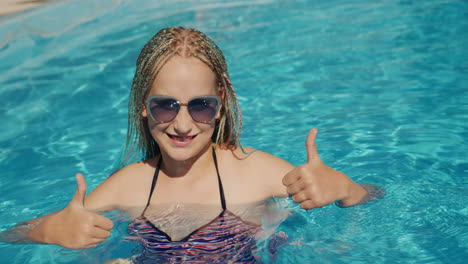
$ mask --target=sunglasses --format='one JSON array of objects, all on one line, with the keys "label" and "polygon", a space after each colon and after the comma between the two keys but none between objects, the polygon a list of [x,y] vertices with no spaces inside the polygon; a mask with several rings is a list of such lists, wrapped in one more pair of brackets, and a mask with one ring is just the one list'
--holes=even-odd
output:
[{"label": "sunglasses", "polygon": [[219,96],[213,95],[206,95],[194,97],[187,103],[181,103],[174,97],[163,95],[154,95],[149,97],[148,97],[145,103],[147,110],[152,119],[158,123],[165,123],[173,121],[176,117],[179,111],[181,106],[187,106],[189,114],[195,122],[202,123],[210,123],[215,117],[220,107],[220,100]]}]

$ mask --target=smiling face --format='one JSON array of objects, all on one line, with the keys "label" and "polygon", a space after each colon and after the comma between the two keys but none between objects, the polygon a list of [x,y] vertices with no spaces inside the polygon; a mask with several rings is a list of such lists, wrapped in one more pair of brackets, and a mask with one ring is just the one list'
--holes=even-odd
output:
[{"label": "smiling face", "polygon": [[[160,124],[153,120],[148,114],[146,107],[143,107],[142,116],[146,118],[151,135],[158,145],[163,156],[178,161],[182,161],[197,157],[206,151],[211,144],[211,138],[214,132],[216,119],[208,123],[199,123],[194,121],[190,115],[186,106],[181,106],[179,111],[175,119],[169,122]],[[186,103],[195,97],[205,95],[218,95],[218,87],[216,76],[208,66],[198,59],[194,57],[190,57],[186,58],[178,56],[174,56],[168,60],[158,73],[147,96],[160,95],[172,96],[182,103]],[[216,117],[219,118],[219,110]]]},{"label": "smiling face", "polygon": [[[207,36],[198,30],[179,27],[163,28],[155,34],[144,46],[138,58],[129,99],[128,126],[126,142],[120,158],[118,168],[122,168],[130,163],[142,160],[147,160],[160,156],[162,150],[168,153],[168,146],[159,132],[163,127],[167,127],[167,134],[184,134],[176,120],[158,125],[147,116],[144,104],[148,96],[158,94],[177,94],[173,97],[183,104],[191,99],[192,94],[208,95],[220,92],[217,96],[222,97],[221,106],[211,140],[217,147],[235,150],[239,144],[242,121],[240,106],[230,79],[225,58],[218,46]],[[193,123],[191,134],[197,129],[205,131],[206,125],[198,123]],[[193,142],[185,143],[188,147],[192,148],[202,136],[196,135]],[[187,107],[182,105],[179,115],[183,118]],[[198,112],[196,118],[206,119],[205,113]],[[178,137],[179,141],[187,141],[191,138]],[[210,123],[211,130],[215,124]],[[203,139],[206,133],[202,133]],[[180,66],[174,67],[177,63]],[[190,73],[195,76],[190,77]]]}]

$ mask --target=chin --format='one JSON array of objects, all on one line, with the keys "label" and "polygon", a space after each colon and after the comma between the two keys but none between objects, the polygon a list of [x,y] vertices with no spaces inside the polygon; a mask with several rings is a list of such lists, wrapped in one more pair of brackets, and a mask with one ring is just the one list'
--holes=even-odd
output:
[{"label": "chin", "polygon": [[186,161],[197,157],[203,154],[211,145],[211,138],[208,138],[208,140],[196,137],[194,141],[189,144],[175,144],[169,140],[159,145],[161,152],[163,152],[167,155],[173,160],[178,161]]}]

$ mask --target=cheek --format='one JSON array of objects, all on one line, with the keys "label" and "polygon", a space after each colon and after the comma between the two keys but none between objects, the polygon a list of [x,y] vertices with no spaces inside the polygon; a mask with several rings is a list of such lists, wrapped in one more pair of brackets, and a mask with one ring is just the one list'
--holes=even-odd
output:
[{"label": "cheek", "polygon": [[205,124],[204,129],[206,132],[210,132],[211,134],[215,132],[214,131],[216,126],[217,121],[216,119],[214,120],[210,123],[209,124]]},{"label": "cheek", "polygon": [[207,142],[207,141],[211,142],[211,139],[214,133],[215,133],[215,129],[216,123],[213,121],[212,123],[206,124],[197,124],[196,127],[197,127],[196,130],[199,136],[198,137],[200,138],[200,142]]},{"label": "cheek", "polygon": [[157,124],[153,121],[151,121],[149,120],[147,124],[148,124],[149,133],[150,133],[155,141],[158,142],[161,138],[166,133],[167,125],[166,126],[163,124]]},{"label": "cheek", "polygon": [[212,138],[216,131],[215,129],[216,125],[216,122],[213,122],[213,123],[208,126],[208,124],[206,129],[205,131],[206,137],[211,143],[211,138]]}]

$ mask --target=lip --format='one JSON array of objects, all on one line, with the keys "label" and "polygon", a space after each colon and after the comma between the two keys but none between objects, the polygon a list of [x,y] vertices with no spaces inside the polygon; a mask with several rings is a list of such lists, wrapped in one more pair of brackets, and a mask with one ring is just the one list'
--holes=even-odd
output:
[{"label": "lip", "polygon": [[197,135],[187,136],[183,136],[173,135],[166,133],[169,138],[174,145],[178,147],[184,147],[188,145],[194,140]]}]

